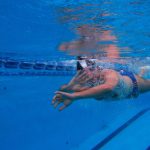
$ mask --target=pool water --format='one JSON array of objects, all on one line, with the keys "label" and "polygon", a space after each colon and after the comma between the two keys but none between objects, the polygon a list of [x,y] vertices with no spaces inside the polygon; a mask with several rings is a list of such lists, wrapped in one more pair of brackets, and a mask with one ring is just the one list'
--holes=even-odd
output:
[{"label": "pool water", "polygon": [[[61,84],[65,81],[69,80],[69,77],[63,77],[63,81],[60,77],[55,77],[51,78],[47,77],[22,77],[18,78],[14,77],[6,77],[1,80],[1,102],[0,106],[1,116],[1,137],[0,135],[1,146],[4,149],[20,149],[24,150],[29,149],[55,149],[67,149],[78,148],[86,140],[90,137],[97,133],[101,133],[104,129],[105,130],[111,126],[111,122],[117,118],[126,111],[131,111],[136,108],[140,110],[146,108],[149,104],[147,97],[150,95],[148,94],[140,97],[135,101],[129,101],[107,102],[99,102],[92,100],[83,101],[79,101],[75,103],[64,111],[60,112],[52,107],[48,99],[53,97],[53,94]],[[55,84],[55,87],[51,86]],[[95,146],[93,143],[93,147]]]},{"label": "pool water", "polygon": [[[132,149],[141,150],[146,149],[150,146],[149,113],[148,111],[141,115],[135,120],[120,131],[111,138],[108,137],[140,112],[150,107],[150,100],[149,102],[150,93],[146,93],[133,100],[109,101],[96,101],[92,99],[88,99],[75,102],[65,110],[60,112],[52,107],[51,102],[54,92],[58,90],[60,86],[68,82],[72,77],[72,75],[37,75],[11,76],[11,74],[0,76],[0,117],[1,121],[0,126],[0,149],[5,150],[61,150],[68,150],[75,149],[80,150],[100,149],[109,150]],[[92,55],[97,54],[92,47],[83,47],[77,51],[73,50],[60,50],[60,44],[74,41],[78,42],[80,36],[76,31],[76,27],[82,26],[86,24],[106,30],[112,31],[112,36],[118,37],[114,40],[100,43],[103,49],[103,44],[108,46],[110,41],[119,48],[120,57],[127,60],[135,72],[142,66],[149,65],[149,59],[150,55],[149,50],[150,46],[149,42],[150,38],[149,21],[150,18],[148,14],[150,8],[148,0],[142,1],[136,1],[126,0],[120,1],[114,0],[102,1],[67,1],[63,0],[51,1],[47,0],[31,1],[27,1],[15,0],[15,2],[1,0],[0,7],[0,59],[26,60],[33,61],[46,61],[53,60],[57,62],[61,60],[71,60],[81,53],[84,55]],[[7,72],[6,68],[0,66],[0,71]],[[104,146],[99,147],[102,141],[107,139]],[[16,72],[16,69],[10,69],[9,72]],[[146,78],[150,78],[149,74]],[[34,69],[32,72],[36,72]]]}]

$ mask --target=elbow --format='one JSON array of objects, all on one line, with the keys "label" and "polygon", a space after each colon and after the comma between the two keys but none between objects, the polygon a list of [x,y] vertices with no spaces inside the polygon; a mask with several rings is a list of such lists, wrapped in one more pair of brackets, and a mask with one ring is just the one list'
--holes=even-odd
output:
[{"label": "elbow", "polygon": [[111,91],[115,88],[112,86],[108,86],[107,89],[108,92],[113,92]]},{"label": "elbow", "polygon": [[97,100],[101,100],[112,92],[112,87],[110,86],[104,85],[103,88],[104,89],[100,92],[96,94],[95,94],[94,98]]},{"label": "elbow", "polygon": [[112,91],[114,87],[115,86],[109,85],[105,85],[104,87],[104,91],[107,92],[112,92]]}]

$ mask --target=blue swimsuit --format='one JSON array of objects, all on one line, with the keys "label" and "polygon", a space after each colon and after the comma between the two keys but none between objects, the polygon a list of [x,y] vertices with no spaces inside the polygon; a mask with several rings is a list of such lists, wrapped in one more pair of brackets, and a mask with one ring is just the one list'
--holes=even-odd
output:
[{"label": "blue swimsuit", "polygon": [[139,93],[138,84],[136,79],[133,73],[125,70],[120,70],[120,74],[123,76],[128,76],[131,80],[133,84],[133,88],[132,91],[128,96],[128,98],[134,97],[138,97]]}]

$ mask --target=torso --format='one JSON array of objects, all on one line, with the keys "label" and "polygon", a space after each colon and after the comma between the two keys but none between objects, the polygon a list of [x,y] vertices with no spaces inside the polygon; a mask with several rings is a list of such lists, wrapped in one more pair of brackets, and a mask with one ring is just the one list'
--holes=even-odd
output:
[{"label": "torso", "polygon": [[121,99],[128,98],[128,97],[132,92],[133,88],[133,84],[130,78],[126,76],[123,76],[118,73],[118,83],[114,89],[113,88],[113,92],[115,96],[114,96],[111,98],[117,99]]},{"label": "torso", "polygon": [[95,69],[95,70],[91,72],[95,76],[97,77],[95,78],[93,77],[91,82],[87,82],[83,84],[79,85],[79,88],[83,90],[77,90],[80,91],[85,90],[91,88],[95,86],[98,86],[105,83],[106,79],[106,76],[109,75],[110,75],[111,78],[112,76],[112,82],[114,81],[114,77],[117,81],[111,93],[107,95],[100,97],[97,98],[97,100],[106,99],[115,100],[128,98],[128,95],[132,93],[133,88],[133,84],[131,80],[128,76],[124,76],[120,75],[120,73],[116,71],[109,69],[103,69],[100,74],[99,70]]},{"label": "torso", "polygon": [[[109,73],[110,77],[112,73],[112,83],[115,77],[117,81],[117,82],[113,89],[112,88],[112,92],[109,94],[102,97],[96,98],[99,99],[107,99],[114,100],[127,98],[130,93],[132,93],[133,85],[132,81],[131,80],[128,76],[124,76],[120,75],[120,73],[110,69],[104,69],[101,73],[102,78],[103,76],[103,81],[101,81],[102,84],[105,83],[105,78]],[[98,77],[96,83],[98,83],[93,85],[93,86],[97,86],[101,84],[99,84],[99,80]]]}]

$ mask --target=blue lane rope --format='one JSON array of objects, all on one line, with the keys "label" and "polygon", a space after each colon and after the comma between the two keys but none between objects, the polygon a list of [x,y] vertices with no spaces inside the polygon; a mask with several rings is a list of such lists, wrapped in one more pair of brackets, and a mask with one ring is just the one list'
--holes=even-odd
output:
[{"label": "blue lane rope", "polygon": [[69,63],[66,61],[43,61],[45,62],[39,61],[30,61],[20,60],[8,59],[4,59],[0,58],[0,76],[60,76],[71,76],[75,74],[76,70],[76,63],[70,61]]},{"label": "blue lane rope", "polygon": [[79,60],[81,65],[94,66],[100,66],[103,68],[119,70],[123,69],[127,70],[129,69],[127,64],[114,63],[108,62],[107,63],[102,61],[100,62],[95,59],[85,59],[85,57],[82,61],[82,59],[73,60],[53,61],[38,61],[30,60],[32,61],[27,60],[4,58],[0,58],[0,76],[71,76],[75,75],[76,71],[79,67],[78,62]]}]

